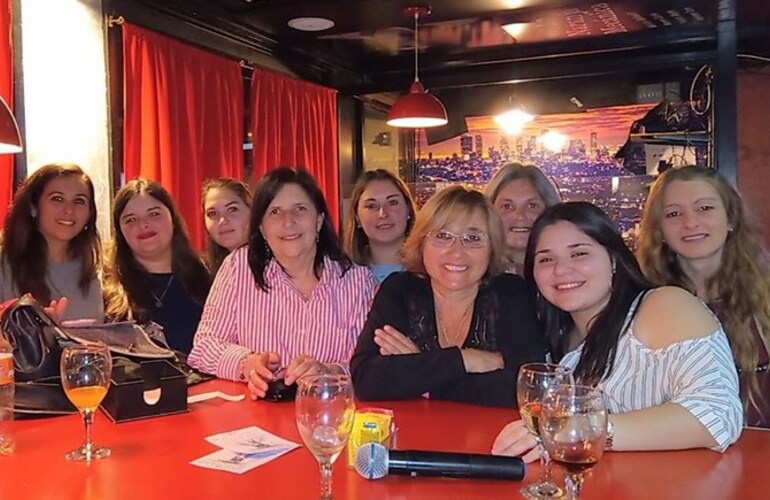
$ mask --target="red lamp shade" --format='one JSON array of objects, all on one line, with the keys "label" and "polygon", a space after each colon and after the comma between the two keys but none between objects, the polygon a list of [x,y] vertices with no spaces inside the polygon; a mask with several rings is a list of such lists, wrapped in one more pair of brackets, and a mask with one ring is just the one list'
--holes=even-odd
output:
[{"label": "red lamp shade", "polygon": [[22,151],[21,139],[19,130],[14,117],[11,111],[3,99],[0,96],[0,154],[17,153]]},{"label": "red lamp shade", "polygon": [[408,93],[402,96],[394,103],[389,112],[387,124],[394,127],[415,128],[426,128],[446,125],[448,121],[445,106],[435,97],[426,93],[419,81],[415,81],[411,85]]}]

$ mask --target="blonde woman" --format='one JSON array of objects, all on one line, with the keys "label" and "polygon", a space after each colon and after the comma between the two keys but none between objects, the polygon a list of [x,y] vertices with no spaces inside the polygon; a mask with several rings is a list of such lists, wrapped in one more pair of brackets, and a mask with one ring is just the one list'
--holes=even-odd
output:
[{"label": "blonde woman", "polygon": [[485,189],[485,194],[495,207],[503,222],[508,270],[517,274],[522,275],[527,243],[535,220],[547,207],[557,204],[561,201],[560,196],[553,185],[537,166],[511,163],[499,168]]},{"label": "blonde woman", "polygon": [[421,210],[414,227],[403,247],[404,261],[407,271],[392,275],[383,282],[376,295],[351,361],[351,370],[357,398],[364,400],[381,400],[426,397],[498,406],[515,406],[515,381],[519,366],[526,362],[544,360],[545,348],[530,297],[521,278],[504,273],[502,227],[495,210],[479,191],[453,186],[435,195]]},{"label": "blonde woman", "polygon": [[738,192],[713,169],[689,166],[670,170],[660,176],[653,185],[644,209],[639,242],[638,258],[647,277],[655,283],[678,285],[689,290],[710,306],[723,323],[740,376],[742,396],[747,425],[770,427],[770,374],[768,370],[770,339],[770,268],[767,251],[762,245],[760,232],[749,215]]}]

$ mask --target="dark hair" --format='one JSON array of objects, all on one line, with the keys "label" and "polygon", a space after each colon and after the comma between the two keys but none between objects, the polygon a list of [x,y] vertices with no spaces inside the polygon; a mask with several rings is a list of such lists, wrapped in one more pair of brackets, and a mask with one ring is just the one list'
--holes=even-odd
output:
[{"label": "dark hair", "polygon": [[211,277],[203,262],[191,245],[183,219],[170,194],[159,184],[150,180],[140,178],[131,181],[118,191],[114,199],[112,215],[114,231],[107,276],[105,280],[106,310],[107,317],[114,320],[132,317],[139,322],[147,321],[153,303],[152,294],[152,282],[149,271],[137,260],[120,228],[120,218],[128,202],[135,196],[143,194],[153,197],[163,204],[171,214],[173,233],[171,244],[172,254],[172,272],[181,278],[182,285],[192,298],[201,305],[205,302],[211,282]]},{"label": "dark hair", "polygon": [[15,195],[3,228],[2,239],[2,259],[10,271],[13,283],[20,294],[30,293],[40,302],[46,304],[51,300],[51,292],[45,280],[48,268],[48,246],[45,238],[39,229],[36,214],[42,194],[49,183],[58,178],[77,177],[87,185],[88,194],[89,217],[82,231],[68,243],[68,253],[71,258],[81,259],[81,269],[78,286],[84,295],[88,293],[91,284],[98,276],[101,269],[101,244],[96,225],[97,216],[93,183],[80,167],[74,164],[49,164],[38,169],[23,182]]},{"label": "dark hair", "polygon": [[388,170],[382,169],[363,172],[354,186],[346,215],[343,242],[345,250],[355,263],[362,265],[367,265],[371,263],[371,251],[369,247],[369,239],[362,227],[358,224],[357,213],[361,197],[367,186],[373,181],[387,181],[392,183],[401,194],[408,209],[407,221],[404,236],[408,236],[414,224],[417,210],[412,196],[403,180]]},{"label": "dark hair", "polygon": [[[250,210],[252,202],[252,194],[248,186],[243,182],[233,178],[223,177],[219,177],[206,180],[203,185],[201,200],[204,210],[204,218],[205,216],[205,200],[209,191],[213,189],[228,189],[241,199]],[[230,252],[228,249],[216,243],[207,230],[207,261],[212,277],[216,274],[224,259]]]},{"label": "dark hair", "polygon": [[[611,295],[608,304],[590,323],[580,359],[575,369],[575,379],[593,386],[608,376],[613,368],[618,343],[629,309],[639,293],[654,288],[644,277],[634,255],[626,245],[614,224],[604,212],[594,205],[586,202],[567,202],[548,207],[534,223],[527,247],[524,272],[528,284],[535,288],[534,271],[535,252],[542,232],[545,228],[561,221],[572,223],[577,229],[597,242],[608,252],[614,268],[611,285]],[[566,353],[568,334],[574,326],[574,322],[569,314],[548,302],[538,293],[537,304],[539,315],[544,324],[545,333],[555,358],[559,359]]]},{"label": "dark hair", "polygon": [[288,184],[295,184],[305,191],[311,200],[318,214],[323,215],[322,224],[318,234],[317,249],[314,261],[314,268],[316,277],[320,277],[324,257],[328,257],[340,265],[343,275],[352,267],[352,263],[342,250],[340,243],[331,223],[330,216],[323,194],[311,174],[301,168],[279,167],[265,175],[260,181],[255,191],[250,220],[250,235],[248,247],[248,262],[257,285],[264,291],[269,291],[270,287],[265,280],[264,271],[273,255],[260,229],[265,213],[279,191]]}]

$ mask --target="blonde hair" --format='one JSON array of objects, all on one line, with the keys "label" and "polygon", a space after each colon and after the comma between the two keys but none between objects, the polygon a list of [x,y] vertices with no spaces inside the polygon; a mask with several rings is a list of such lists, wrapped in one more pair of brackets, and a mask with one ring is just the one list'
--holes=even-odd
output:
[{"label": "blonde hair", "polygon": [[501,273],[506,269],[504,262],[504,240],[502,223],[495,209],[480,191],[459,185],[455,185],[447,188],[437,193],[423,206],[418,215],[414,226],[402,248],[402,259],[407,270],[423,275],[427,275],[423,260],[423,247],[425,237],[430,233],[442,230],[453,220],[460,220],[470,217],[475,212],[480,211],[484,217],[487,225],[486,231],[489,237],[490,259],[485,278]]},{"label": "blonde hair", "polygon": [[494,175],[485,188],[484,193],[493,204],[499,195],[500,191],[512,181],[520,179],[525,179],[531,182],[545,203],[545,207],[549,207],[557,204],[561,202],[561,197],[556,188],[540,168],[531,164],[523,164],[514,162],[502,166]]},{"label": "blonde hair", "polygon": [[357,213],[360,200],[367,186],[373,181],[387,181],[392,183],[402,195],[407,206],[408,210],[407,222],[405,230],[405,236],[409,235],[414,224],[417,211],[415,203],[407,186],[401,178],[384,169],[376,169],[363,173],[358,179],[352,191],[350,203],[346,209],[345,216],[343,239],[343,247],[345,251],[356,264],[367,265],[371,263],[371,250],[369,246],[369,239],[360,225],[359,227]]},{"label": "blonde hair", "polygon": [[756,321],[760,338],[766,350],[770,351],[770,264],[767,252],[762,243],[761,232],[751,216],[738,192],[715,169],[693,166],[687,166],[666,171],[654,182],[646,202],[641,223],[637,256],[641,266],[648,279],[659,284],[679,285],[696,294],[695,285],[685,274],[674,251],[665,243],[662,231],[662,221],[664,216],[663,199],[666,190],[673,181],[700,181],[708,183],[717,191],[725,207],[729,230],[722,252],[721,265],[716,274],[708,279],[706,285],[708,302],[718,303],[720,312],[736,363],[741,371],[742,382],[746,388],[744,406],[754,405],[758,410],[757,397],[762,397],[755,377],[750,376],[755,372],[758,362],[758,351],[751,325]]}]

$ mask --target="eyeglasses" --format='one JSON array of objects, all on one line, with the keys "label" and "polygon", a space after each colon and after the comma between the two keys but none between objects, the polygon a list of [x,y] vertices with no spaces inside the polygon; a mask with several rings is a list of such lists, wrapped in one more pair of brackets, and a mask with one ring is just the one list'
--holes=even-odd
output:
[{"label": "eyeglasses", "polygon": [[486,246],[488,242],[488,235],[480,231],[469,231],[461,234],[457,234],[444,230],[433,233],[428,233],[426,237],[431,244],[435,246],[444,248],[451,247],[456,239],[459,238],[461,245],[466,248],[482,248]]}]

